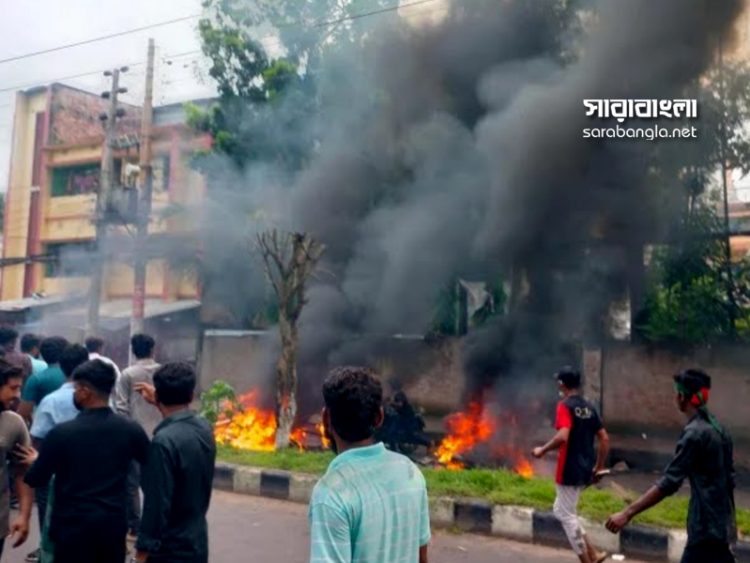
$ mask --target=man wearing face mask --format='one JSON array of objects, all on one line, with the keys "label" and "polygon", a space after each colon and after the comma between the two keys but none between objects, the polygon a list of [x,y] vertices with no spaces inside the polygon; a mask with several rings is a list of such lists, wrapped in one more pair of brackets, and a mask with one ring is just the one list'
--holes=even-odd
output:
[{"label": "man wearing face mask", "polygon": [[423,475],[413,462],[403,455],[387,450],[381,442],[376,443],[374,432],[383,423],[382,386],[372,371],[362,367],[341,367],[333,370],[323,385],[324,408],[323,422],[337,456],[330,464],[326,473],[314,488],[309,509],[311,536],[310,562],[341,563],[375,563],[405,561],[427,563],[430,528],[427,491]]},{"label": "man wearing face mask", "polygon": [[73,371],[73,402],[81,412],[75,419],[58,425],[47,434],[42,450],[38,454],[31,448],[21,448],[23,462],[32,464],[26,475],[26,482],[34,488],[47,484],[55,475],[54,490],[55,504],[50,523],[50,537],[54,543],[54,563],[123,563],[126,550],[126,478],[131,461],[145,462],[149,445],[148,437],[138,424],[114,413],[109,407],[109,399],[116,377],[113,367],[99,360],[84,362]]},{"label": "man wearing face mask", "polygon": [[[599,480],[609,452],[609,437],[594,406],[581,395],[581,373],[566,366],[554,375],[563,401],[558,404],[555,425],[557,432],[548,443],[543,446],[535,448],[532,453],[535,458],[540,458],[550,451],[559,450],[556,478],[556,498],[553,510],[555,516],[559,520],[572,548],[582,563],[600,563],[608,558],[608,554],[596,550],[582,526],[577,513],[577,506],[581,494],[588,485]],[[594,441],[598,440],[598,449],[594,448]]]}]

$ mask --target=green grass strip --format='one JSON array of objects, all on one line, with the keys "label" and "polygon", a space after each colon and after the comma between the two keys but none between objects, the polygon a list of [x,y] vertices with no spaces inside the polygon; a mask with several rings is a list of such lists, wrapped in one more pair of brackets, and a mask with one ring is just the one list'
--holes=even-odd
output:
[{"label": "green grass strip", "polygon": [[[555,497],[554,483],[551,479],[538,477],[526,479],[506,470],[474,469],[459,471],[450,471],[442,469],[423,469],[430,495],[479,498],[497,504],[524,506],[550,511]],[[261,452],[241,451],[220,445],[218,455],[220,461],[242,465],[295,471],[322,476],[334,455],[329,452],[308,452],[292,449],[276,452]],[[627,501],[608,489],[590,488],[583,493],[578,511],[584,516],[594,521],[603,521],[610,515],[625,507]],[[667,499],[638,518],[637,523],[668,528],[685,529],[688,498],[675,496]],[[737,515],[738,528],[743,536],[750,536],[750,510],[739,509]]]}]

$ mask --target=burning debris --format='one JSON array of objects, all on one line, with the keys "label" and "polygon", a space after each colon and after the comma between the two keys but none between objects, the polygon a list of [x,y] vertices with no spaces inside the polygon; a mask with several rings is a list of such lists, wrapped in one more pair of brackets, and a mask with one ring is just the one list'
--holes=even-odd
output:
[{"label": "burning debris", "polygon": [[[215,427],[215,436],[218,444],[228,445],[241,450],[262,451],[276,451],[276,442],[277,420],[274,411],[262,409],[258,405],[258,391],[254,390],[238,397],[237,402],[240,408],[233,408],[231,403],[226,403],[224,411],[217,421]],[[302,427],[296,427],[291,431],[290,441],[302,450],[307,448],[311,433]],[[322,422],[315,428],[324,447],[328,448],[329,442],[324,436]]]},{"label": "burning debris", "polygon": [[482,401],[471,401],[466,411],[451,414],[446,420],[447,436],[442,440],[435,453],[438,462],[451,470],[460,470],[467,466],[466,458],[474,454],[490,465],[503,465],[511,467],[518,474],[526,478],[534,477],[533,467],[521,448],[511,444],[516,441],[518,428],[516,416],[499,416],[492,413]]},{"label": "burning debris", "polygon": [[[452,413],[446,421],[447,433],[429,458],[432,464],[443,466],[451,470],[465,469],[469,464],[510,467],[519,475],[529,478],[534,475],[533,467],[520,448],[513,445],[518,442],[518,424],[515,416],[496,415],[482,400],[471,402],[465,412]],[[218,444],[227,445],[242,450],[271,452],[276,450],[277,419],[273,411],[259,406],[259,390],[253,390],[238,397],[235,404],[227,400],[215,425],[215,436]],[[378,433],[377,439],[383,440],[390,449],[412,456],[417,446],[431,447],[433,443],[423,434],[424,422],[403,393],[397,393],[387,406],[390,413],[388,426]],[[298,425],[291,431],[291,442],[301,450],[330,449],[331,444],[325,433],[323,422],[319,420],[308,428]]]},{"label": "burning debris", "polygon": [[406,395],[403,391],[397,391],[384,406],[384,420],[383,424],[376,433],[376,438],[384,442],[389,449],[410,456],[419,446],[430,447],[431,442],[424,432],[425,423],[420,413],[414,408]]},{"label": "burning debris", "polygon": [[448,434],[441,442],[436,452],[436,456],[439,462],[448,468],[456,470],[464,468],[465,464],[459,460],[460,456],[473,450],[478,444],[489,441],[492,437],[496,429],[494,421],[486,414],[482,404],[478,402],[471,402],[466,412],[460,412],[450,415],[446,421]]}]

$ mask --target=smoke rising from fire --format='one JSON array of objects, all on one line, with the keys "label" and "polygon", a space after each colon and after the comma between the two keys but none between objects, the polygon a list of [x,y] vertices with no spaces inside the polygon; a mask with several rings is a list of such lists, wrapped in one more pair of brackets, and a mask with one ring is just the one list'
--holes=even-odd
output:
[{"label": "smoke rising from fire", "polygon": [[[227,268],[245,268],[247,293],[234,286],[212,288],[220,294],[259,304],[264,288],[258,265],[246,265],[230,249],[246,244],[248,212],[256,218],[250,230],[273,225],[310,232],[329,248],[302,319],[300,369],[302,374],[338,362],[373,361],[377,337],[395,333],[424,333],[430,327],[438,294],[457,277],[487,280],[516,277],[526,296],[512,313],[474,332],[465,342],[465,368],[479,386],[502,374],[522,378],[535,373],[549,374],[558,362],[571,359],[570,341],[598,337],[610,302],[627,291],[627,250],[638,249],[671,210],[658,207],[646,183],[651,146],[637,143],[598,143],[582,139],[585,98],[673,98],[708,69],[720,37],[726,40],[742,6],[741,0],[591,0],[579,8],[557,0],[454,0],[441,23],[417,29],[396,19],[374,23],[364,47],[331,54],[318,73],[321,112],[288,135],[290,143],[313,137],[318,151],[302,172],[294,176],[267,164],[239,172],[228,163],[225,171],[213,170],[208,208],[202,215],[208,236],[237,242],[225,245]],[[217,181],[247,187],[226,200],[228,190],[213,189]]]}]

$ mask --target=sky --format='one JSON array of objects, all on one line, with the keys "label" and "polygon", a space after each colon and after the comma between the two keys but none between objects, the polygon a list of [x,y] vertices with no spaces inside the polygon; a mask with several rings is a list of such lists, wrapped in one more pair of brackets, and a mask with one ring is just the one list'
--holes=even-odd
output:
[{"label": "sky", "polygon": [[[15,91],[36,85],[44,85],[63,77],[93,72],[87,76],[61,82],[97,93],[107,90],[107,80],[100,70],[130,64],[130,71],[123,76],[121,83],[130,90],[123,98],[128,102],[142,104],[144,91],[146,50],[148,37],[154,37],[157,47],[157,62],[155,84],[155,104],[159,105],[215,95],[215,89],[205,74],[206,65],[199,51],[200,47],[196,26],[198,17],[189,20],[69,49],[0,64],[0,104],[0,191],[5,191],[7,186]],[[131,0],[127,2],[103,2],[99,0],[34,0],[32,10],[28,3],[5,0],[3,4],[3,17],[0,26],[0,60],[11,57],[177,18],[201,14],[200,0]]]}]

